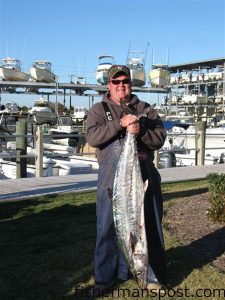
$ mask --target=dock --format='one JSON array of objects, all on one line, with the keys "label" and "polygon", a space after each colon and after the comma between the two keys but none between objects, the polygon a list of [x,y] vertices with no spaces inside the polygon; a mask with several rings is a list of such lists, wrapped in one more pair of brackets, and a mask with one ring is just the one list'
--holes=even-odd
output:
[{"label": "dock", "polygon": [[[95,191],[97,187],[97,173],[91,174],[83,174],[60,176],[40,177],[13,179],[8,179],[0,180],[0,203],[10,202],[23,200],[41,196],[65,194],[66,193],[81,193]],[[168,183],[204,179],[210,173],[225,174],[225,164],[216,164],[208,166],[194,166],[182,167],[166,168],[158,170],[161,175],[162,183]]]}]

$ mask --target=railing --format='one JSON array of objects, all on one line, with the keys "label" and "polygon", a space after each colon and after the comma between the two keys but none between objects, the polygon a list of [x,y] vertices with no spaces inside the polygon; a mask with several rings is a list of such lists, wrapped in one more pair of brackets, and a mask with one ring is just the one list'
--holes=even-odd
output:
[{"label": "railing", "polygon": [[[194,152],[195,165],[204,165],[205,163],[205,154],[206,150],[222,150],[219,158],[215,158],[215,162],[216,161],[223,163],[225,162],[224,155],[222,155],[223,151],[225,154],[225,139],[223,140],[224,142],[224,146],[222,147],[206,147],[207,138],[211,136],[216,137],[221,137],[221,141],[225,136],[225,132],[223,133],[210,134],[206,134],[206,122],[204,121],[197,121],[195,127],[195,133],[168,133],[168,137],[183,137],[189,139],[187,138],[194,137],[195,139],[195,143],[194,148],[189,148],[191,147],[180,149],[176,149],[176,150],[171,147],[171,149],[167,148],[168,149],[161,149],[157,151],[155,151],[155,161],[154,161],[157,168],[159,168],[160,154],[159,152],[165,151],[163,152],[177,153],[175,154],[181,153],[182,149],[185,153],[185,150],[187,151],[186,153],[190,153],[190,150]],[[185,160],[192,159],[194,158],[192,157],[186,157]]]},{"label": "railing", "polygon": [[[0,137],[2,152],[0,152],[0,158],[5,159],[4,164],[8,161],[14,160],[16,163],[16,178],[23,178],[27,177],[27,159],[35,159],[35,177],[43,177],[43,157],[44,153],[43,148],[44,138],[48,138],[50,140],[57,137],[65,137],[64,134],[44,134],[40,126],[37,127],[36,133],[32,134],[26,134],[26,121],[22,119],[17,122],[16,127],[16,134],[8,135],[10,134],[4,135],[0,135]],[[13,152],[6,148],[2,146],[2,142],[7,139],[16,140],[15,148]],[[27,140],[29,139],[33,140],[34,153],[30,154],[27,154]],[[84,138],[84,134],[72,134],[65,136],[68,137],[79,137],[80,139]],[[59,156],[59,154],[49,153],[45,156],[49,158]],[[74,148],[74,152],[70,154],[83,155],[90,155],[90,153],[79,153],[75,152],[76,149]],[[70,155],[68,154],[64,154],[64,158],[65,157]]]},{"label": "railing", "polygon": [[[16,153],[0,152],[0,158],[11,159],[16,159],[16,164],[17,168],[16,175],[17,178],[26,177],[27,159],[30,158],[34,158],[35,162],[35,173],[36,177],[43,177],[43,157],[44,153],[43,148],[44,138],[48,137],[50,139],[56,137],[64,137],[64,135],[58,134],[51,135],[49,134],[44,134],[40,126],[38,126],[35,134],[31,135],[26,135],[26,127],[23,122],[17,121],[16,135],[0,135],[0,139],[12,138],[16,139]],[[188,134],[188,136],[192,136],[195,137],[195,147],[186,149],[187,150],[193,150],[195,153],[195,165],[205,165],[205,150],[225,150],[225,146],[223,147],[215,147],[205,148],[205,143],[208,135],[205,134],[205,124],[200,124],[196,124],[196,134]],[[31,137],[34,141],[34,146],[35,150],[34,154],[27,154],[27,139]],[[159,151],[155,151],[155,163],[157,168],[159,168]],[[94,152],[75,152],[72,154],[80,155],[95,155]],[[66,137],[79,137],[84,139],[84,135],[79,134],[71,134]],[[47,155],[48,159],[60,155],[52,153]],[[178,133],[169,133],[168,136],[178,136]],[[164,151],[177,152],[177,150],[170,149],[166,149]],[[187,134],[179,133],[179,136],[187,137]],[[225,134],[215,134],[217,135],[225,138]],[[70,156],[71,154],[66,154],[63,156]]]}]

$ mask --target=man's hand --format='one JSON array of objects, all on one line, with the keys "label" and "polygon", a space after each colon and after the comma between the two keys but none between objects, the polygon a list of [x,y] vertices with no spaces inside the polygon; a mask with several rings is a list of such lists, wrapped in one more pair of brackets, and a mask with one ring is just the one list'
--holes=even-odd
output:
[{"label": "man's hand", "polygon": [[134,123],[139,121],[138,117],[134,115],[130,114],[126,114],[128,115],[124,115],[120,120],[120,123],[123,128],[127,128],[130,125]]},{"label": "man's hand", "polygon": [[137,116],[130,114],[126,115],[125,115],[121,118],[120,123],[123,128],[127,128],[127,131],[130,133],[137,135],[139,134],[140,130],[139,118]]},{"label": "man's hand", "polygon": [[140,131],[140,125],[138,121],[136,122],[135,122],[131,124],[127,127],[127,131],[132,134],[138,135]]}]

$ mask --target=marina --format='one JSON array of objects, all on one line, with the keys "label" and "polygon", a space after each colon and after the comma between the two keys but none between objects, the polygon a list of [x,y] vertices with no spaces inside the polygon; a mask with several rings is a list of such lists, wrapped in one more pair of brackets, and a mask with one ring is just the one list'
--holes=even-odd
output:
[{"label": "marina", "polygon": [[[27,161],[27,175],[21,176],[49,176],[96,172],[97,166],[95,151],[85,142],[85,125],[88,109],[84,107],[75,107],[73,113],[70,106],[68,110],[59,112],[58,93],[71,97],[83,95],[89,98],[89,108],[93,105],[95,97],[99,97],[107,91],[107,81],[106,74],[108,69],[114,62],[115,58],[109,55],[99,56],[99,65],[97,66],[96,77],[97,84],[90,84],[83,80],[66,83],[45,79],[25,81],[9,81],[4,79],[0,81],[0,94],[5,93],[17,94],[17,93],[41,95],[35,102],[31,110],[24,112],[13,102],[3,105],[0,112],[1,122],[1,149],[0,153],[3,178],[10,178],[10,174],[3,170],[13,168],[11,179],[17,177],[16,162],[18,167],[18,143],[27,144],[23,147],[24,152],[19,154],[25,157],[31,155],[33,159],[32,168]],[[155,162],[158,169],[200,165],[211,165],[224,163],[225,151],[225,138],[224,121],[225,103],[224,72],[225,58],[173,66],[156,64],[152,65],[152,69],[149,74],[154,74],[151,86],[145,86],[145,76],[144,76],[141,84],[134,80],[132,88],[133,92],[164,94],[164,102],[156,107],[167,129],[168,136],[165,144],[156,154]],[[131,64],[131,52],[129,48],[127,60],[128,67],[132,69],[135,64]],[[21,126],[25,128],[22,132],[15,127],[17,123],[22,120]],[[140,65],[145,75],[145,62],[143,56]],[[55,104],[49,101],[49,95],[55,95]],[[200,132],[196,126],[200,122],[204,128]],[[51,63],[45,61],[35,61],[48,64],[50,70]],[[133,75],[138,77],[136,68]],[[14,119],[14,131],[12,129],[13,117]],[[24,135],[24,140],[18,137]],[[14,137],[14,147],[12,142]]]}]

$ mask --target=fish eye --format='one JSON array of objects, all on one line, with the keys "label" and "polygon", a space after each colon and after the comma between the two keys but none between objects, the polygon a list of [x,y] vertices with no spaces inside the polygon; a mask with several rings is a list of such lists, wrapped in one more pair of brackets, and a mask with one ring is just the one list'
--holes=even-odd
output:
[{"label": "fish eye", "polygon": [[138,276],[142,274],[141,270],[140,272],[139,270],[137,273]]}]

